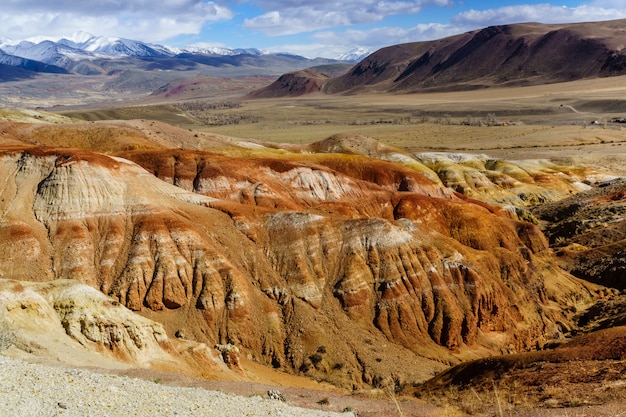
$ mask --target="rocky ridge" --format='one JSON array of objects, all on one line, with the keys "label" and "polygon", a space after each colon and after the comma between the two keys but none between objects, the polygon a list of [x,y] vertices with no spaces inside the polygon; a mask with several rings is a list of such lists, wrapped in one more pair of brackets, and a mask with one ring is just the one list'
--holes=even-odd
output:
[{"label": "rocky ridge", "polygon": [[319,92],[322,90],[324,83],[330,78],[327,74],[320,73],[311,69],[307,69],[282,75],[279,79],[267,87],[252,92],[249,96],[251,98],[272,98],[288,96],[299,96]]}]

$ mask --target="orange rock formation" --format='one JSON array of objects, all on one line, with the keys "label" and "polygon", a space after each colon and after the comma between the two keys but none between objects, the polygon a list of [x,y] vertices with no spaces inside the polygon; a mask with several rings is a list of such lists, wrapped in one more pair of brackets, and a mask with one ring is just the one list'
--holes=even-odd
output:
[{"label": "orange rock formation", "polygon": [[170,334],[182,329],[188,337],[214,345],[230,343],[241,349],[241,354],[272,366],[317,377],[345,386],[398,384],[425,379],[444,364],[490,352],[508,352],[532,348],[545,337],[556,337],[568,328],[569,315],[562,307],[586,303],[594,291],[556,267],[549,255],[545,238],[534,225],[513,219],[507,211],[457,194],[435,180],[395,163],[348,155],[293,156],[292,160],[265,158],[237,158],[197,151],[148,151],[124,153],[125,159],[70,148],[4,148],[0,155],[0,170],[3,183],[0,189],[0,270],[5,277],[19,280],[48,281],[59,278],[75,279],[102,291],[127,307],[162,323]]}]

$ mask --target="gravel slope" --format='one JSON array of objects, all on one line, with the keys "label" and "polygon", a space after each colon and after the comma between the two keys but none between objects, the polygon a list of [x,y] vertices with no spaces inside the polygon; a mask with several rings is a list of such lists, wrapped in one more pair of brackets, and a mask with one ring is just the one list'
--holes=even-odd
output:
[{"label": "gravel slope", "polygon": [[15,417],[68,417],[163,416],[199,416],[206,417],[277,416],[330,417],[334,416],[353,417],[353,412],[339,413],[297,408],[276,400],[267,400],[258,396],[242,397],[196,388],[168,387],[154,382],[118,376],[94,373],[85,370],[46,366],[12,359],[0,355],[0,414]]}]

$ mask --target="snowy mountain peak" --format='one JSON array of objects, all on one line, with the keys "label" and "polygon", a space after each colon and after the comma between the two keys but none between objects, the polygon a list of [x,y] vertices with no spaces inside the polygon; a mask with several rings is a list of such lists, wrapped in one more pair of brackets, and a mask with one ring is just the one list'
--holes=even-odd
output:
[{"label": "snowy mountain peak", "polygon": [[[232,49],[220,46],[207,44],[198,44],[182,48],[175,48],[123,38],[106,36],[95,36],[86,32],[76,32],[69,36],[53,38],[41,36],[22,40],[13,40],[6,38],[0,38],[0,55],[2,55],[2,64],[22,67],[29,70],[60,73],[73,73],[87,75],[105,73],[109,71],[101,62],[122,58],[140,58],[144,60],[156,60],[162,58],[175,58],[179,55],[185,55],[185,58],[202,63],[202,58],[196,55],[209,55],[213,58],[241,56],[258,57],[265,55],[274,55],[303,62],[308,61],[305,57],[288,53],[280,53],[260,50],[255,48],[239,49]],[[341,56],[340,60],[355,62],[372,52],[363,48],[356,48]],[[224,60],[237,61],[230,58]]]},{"label": "snowy mountain peak", "polygon": [[[234,49],[216,45],[206,44],[200,44],[190,45],[182,48],[159,45],[123,38],[107,36],[95,36],[89,32],[79,31],[68,36],[60,37],[51,37],[41,36],[29,38],[25,40],[14,40],[6,38],[0,38],[0,48],[6,48],[5,52],[18,56],[31,59],[40,58],[43,43],[50,50],[54,49],[54,53],[64,55],[68,53],[67,48],[73,49],[69,53],[73,59],[82,56],[88,58],[100,57],[105,58],[128,57],[147,57],[172,56],[183,53],[192,54],[201,54],[221,56],[228,56],[245,55],[260,56],[275,52],[264,51],[254,48],[240,48]],[[341,55],[335,59],[346,61],[356,62],[371,54],[372,50],[361,47],[357,47]],[[57,44],[58,48],[51,48],[50,42]],[[32,51],[31,48],[36,48],[37,52]],[[43,62],[50,61],[44,58]]]},{"label": "snowy mountain peak", "polygon": [[264,54],[263,52],[255,48],[244,48],[232,49],[220,46],[205,45],[201,44],[194,45],[189,45],[182,48],[169,48],[169,50],[176,54],[187,53],[197,54],[216,55],[224,56],[247,55],[259,56]]},{"label": "snowy mountain peak", "polygon": [[[115,45],[122,42],[120,38],[99,36],[101,37],[95,37],[90,39],[83,45],[83,49],[92,52],[103,52],[108,50],[114,53]],[[114,56],[118,54],[113,53]]]},{"label": "snowy mountain peak", "polygon": [[175,50],[179,53],[196,53],[212,55],[233,55],[232,50],[224,47],[216,46],[194,45],[190,45],[182,48],[178,48]]},{"label": "snowy mountain peak", "polygon": [[64,37],[57,42],[60,44],[65,45],[74,48],[80,49],[84,49],[84,46],[88,44],[91,40],[95,38],[92,34],[85,32],[80,31],[74,33],[70,36]]},{"label": "snowy mountain peak", "polygon": [[362,47],[357,47],[345,53],[340,55],[337,59],[345,61],[357,62],[360,61],[375,51]]}]

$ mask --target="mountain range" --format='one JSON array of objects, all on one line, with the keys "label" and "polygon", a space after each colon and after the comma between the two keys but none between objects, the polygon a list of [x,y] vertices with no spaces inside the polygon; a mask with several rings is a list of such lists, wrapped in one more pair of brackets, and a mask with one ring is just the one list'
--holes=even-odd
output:
[{"label": "mountain range", "polygon": [[[135,40],[113,37],[96,36],[83,32],[79,32],[71,36],[55,40],[45,38],[15,41],[7,39],[0,39],[0,64],[30,71],[54,73],[75,73],[85,75],[92,75],[110,72],[106,62],[113,59],[168,60],[173,58],[190,59],[203,59],[206,65],[206,57],[211,57],[212,62],[207,64],[216,66],[231,64],[236,61],[258,58],[263,62],[262,57],[279,57],[283,60],[286,56],[293,60],[315,65],[336,61],[356,62],[371,51],[359,48],[334,59],[319,58],[311,59],[291,54],[265,52],[254,48],[238,49],[192,46],[177,48],[153,44]],[[260,66],[267,65],[260,62]]]},{"label": "mountain range", "polygon": [[[374,52],[358,48],[335,59],[323,58],[312,59],[287,53],[269,53],[256,49],[232,49],[217,47],[204,48],[196,46],[175,48],[122,38],[98,37],[82,32],[63,39],[36,39],[17,41],[0,39],[0,80],[26,78],[35,73],[57,73],[89,75],[109,75],[133,72],[142,74],[173,71],[186,75],[214,75],[230,77],[244,75],[285,75],[269,86],[255,93],[255,97],[279,97],[322,91],[326,93],[393,92],[402,93],[429,90],[469,90],[493,86],[533,85],[626,74],[626,48],[623,41],[623,30],[626,20],[557,24],[526,23],[492,26],[436,40],[393,45]],[[341,74],[328,74],[328,64],[355,64],[350,68],[344,66]],[[159,86],[172,81],[159,76]],[[143,91],[155,86],[142,82]],[[308,69],[304,74],[296,72]]]}]

